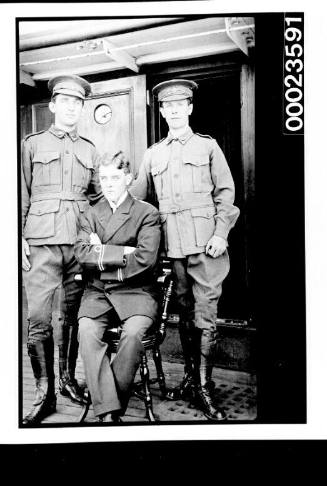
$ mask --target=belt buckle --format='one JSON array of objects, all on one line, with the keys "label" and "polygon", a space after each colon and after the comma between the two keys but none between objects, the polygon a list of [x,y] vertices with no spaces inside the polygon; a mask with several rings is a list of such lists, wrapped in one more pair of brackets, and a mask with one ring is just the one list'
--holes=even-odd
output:
[{"label": "belt buckle", "polygon": [[175,206],[174,205],[171,209],[171,213],[174,214],[175,214],[181,211],[181,209],[179,207]]}]

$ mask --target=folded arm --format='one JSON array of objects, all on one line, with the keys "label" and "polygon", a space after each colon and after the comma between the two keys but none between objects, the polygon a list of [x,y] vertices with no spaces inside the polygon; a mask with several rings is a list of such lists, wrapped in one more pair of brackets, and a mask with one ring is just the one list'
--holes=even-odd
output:
[{"label": "folded arm", "polygon": [[101,271],[100,279],[104,280],[117,281],[125,281],[126,279],[134,277],[155,266],[158,256],[158,251],[160,239],[160,233],[159,216],[157,211],[153,209],[153,211],[145,216],[138,232],[135,247],[123,245],[98,243],[92,245],[91,241],[95,241],[91,234],[96,232],[95,226],[89,213],[81,219],[81,229],[74,248],[76,258],[86,270]]}]

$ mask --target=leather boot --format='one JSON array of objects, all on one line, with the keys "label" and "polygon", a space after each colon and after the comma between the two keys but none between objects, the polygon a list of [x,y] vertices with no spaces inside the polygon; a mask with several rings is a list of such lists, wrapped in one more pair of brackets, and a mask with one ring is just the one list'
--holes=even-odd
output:
[{"label": "leather boot", "polygon": [[62,344],[58,345],[59,351],[59,390],[62,395],[68,397],[73,402],[81,405],[86,404],[86,398],[84,395],[75,378],[75,371],[78,354],[78,342],[77,338],[78,328],[77,326],[62,325]]},{"label": "leather boot", "polygon": [[226,415],[223,409],[216,407],[213,403],[212,393],[214,385],[211,379],[213,367],[213,358],[217,337],[217,331],[205,329],[201,331],[200,342],[199,359],[197,365],[197,380],[196,397],[200,408],[208,419],[214,421],[219,421],[226,420]]},{"label": "leather boot", "polygon": [[32,344],[27,345],[34,376],[36,383],[36,393],[32,408],[22,421],[23,425],[34,425],[39,423],[47,416],[55,412],[56,408],[56,400],[54,380],[54,346],[52,337],[49,339]]},{"label": "leather boot", "polygon": [[194,334],[194,323],[186,320],[180,320],[179,329],[180,339],[182,347],[184,359],[184,377],[179,385],[168,393],[168,398],[174,400],[192,398],[194,397],[195,389],[195,357]]}]

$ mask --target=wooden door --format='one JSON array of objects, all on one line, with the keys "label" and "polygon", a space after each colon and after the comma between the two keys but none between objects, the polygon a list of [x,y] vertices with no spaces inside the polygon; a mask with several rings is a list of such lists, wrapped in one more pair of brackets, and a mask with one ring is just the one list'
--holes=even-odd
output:
[{"label": "wooden door", "polygon": [[[92,140],[101,155],[105,152],[114,153],[122,149],[129,158],[133,172],[136,173],[147,147],[146,104],[146,84],[144,75],[136,76],[92,83],[92,96],[86,100],[80,121],[78,125],[78,133]],[[48,103],[37,103],[32,106],[32,124],[31,131],[35,132],[46,129],[53,123],[54,118],[48,108]]]}]

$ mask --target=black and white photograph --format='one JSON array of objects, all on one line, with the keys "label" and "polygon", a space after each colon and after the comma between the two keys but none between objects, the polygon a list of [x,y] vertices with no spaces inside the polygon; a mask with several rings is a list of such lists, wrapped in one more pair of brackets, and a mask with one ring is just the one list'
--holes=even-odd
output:
[{"label": "black and white photograph", "polygon": [[22,327],[23,355],[22,426],[81,423],[199,422],[252,421],[256,419],[255,327],[251,298],[251,223],[254,189],[254,77],[255,22],[254,17],[184,16],[50,21],[18,19],[20,132],[22,140],[21,177],[23,300]]},{"label": "black and white photograph", "polygon": [[15,145],[14,198],[16,233],[14,339],[10,339],[15,356],[14,429],[33,441],[60,442],[70,431],[75,440],[146,440],[154,436],[175,439],[198,437],[240,439],[244,431],[252,438],[261,438],[261,425],[269,428],[269,438],[287,426],[305,428],[310,425],[312,388],[310,355],[311,331],[307,320],[311,307],[306,279],[313,268],[307,265],[309,239],[305,186],[308,182],[305,150],[307,97],[305,97],[308,17],[303,9],[268,11],[219,8],[219,2],[126,2],[108,5],[79,4],[58,12],[53,4],[27,11],[28,4],[15,11],[12,42],[16,51],[11,63],[16,117],[11,135]]}]

